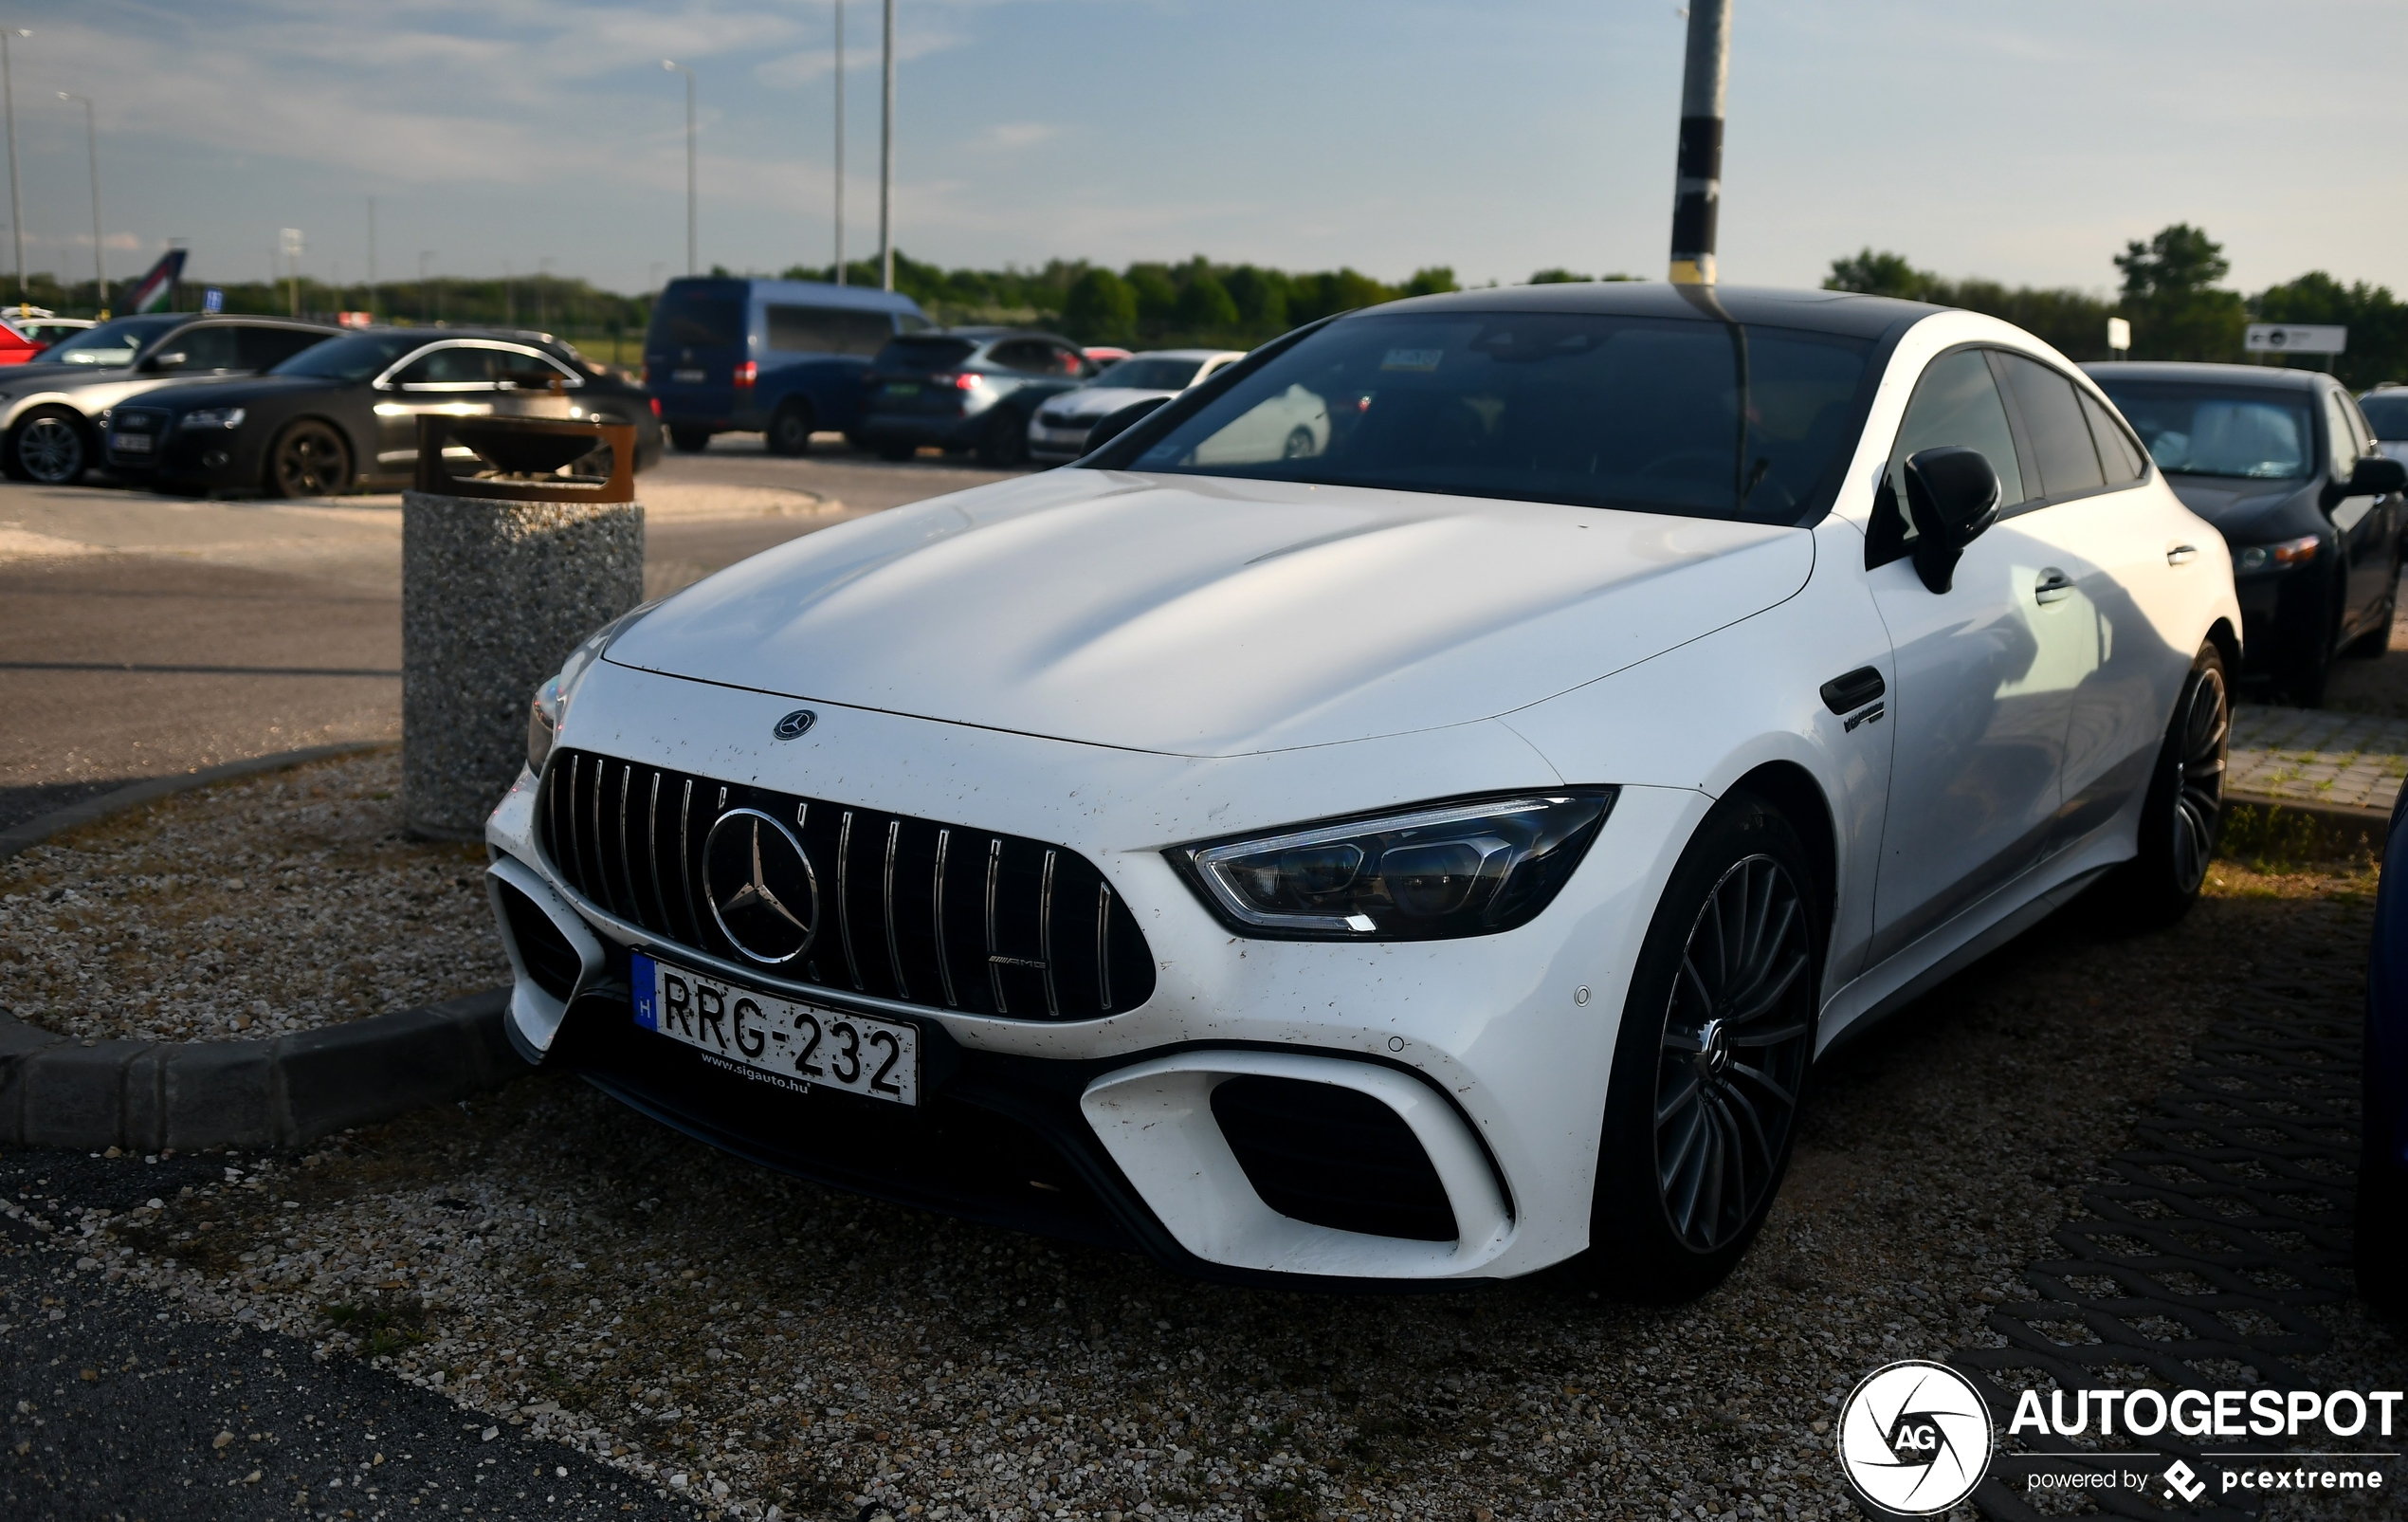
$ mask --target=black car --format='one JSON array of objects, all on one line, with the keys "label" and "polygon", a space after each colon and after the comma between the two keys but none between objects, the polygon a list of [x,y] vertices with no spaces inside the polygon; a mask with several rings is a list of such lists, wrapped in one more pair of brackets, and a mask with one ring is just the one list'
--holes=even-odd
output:
[{"label": "black car", "polygon": [[214,317],[192,314],[141,314],[116,319],[75,333],[38,356],[34,362],[0,370],[0,471],[9,478],[57,486],[74,482],[100,459],[102,434],[110,410],[138,395],[173,385],[259,374],[342,332],[328,324],[258,317]]},{"label": "black car", "polygon": [[2381,454],[2357,403],[2332,376],[2312,372],[2226,364],[2119,362],[2084,367],[2126,416],[2183,503],[2222,531],[2231,551],[2244,627],[2244,675],[2268,678],[2289,701],[2312,707],[2322,702],[2332,659],[2338,652],[2379,659],[2388,647],[2402,560],[2402,529],[2408,519],[2408,468]]},{"label": "black car", "polygon": [[963,327],[899,337],[879,351],[865,380],[869,395],[852,442],[895,461],[907,458],[920,447],[933,445],[951,451],[975,450],[982,464],[1007,467],[1026,460],[1029,419],[1040,404],[1097,374],[1099,367],[1069,340],[1046,333],[1012,329]]},{"label": "black car", "polygon": [[295,497],[322,495],[371,485],[407,482],[416,471],[416,419],[421,413],[578,417],[638,428],[637,469],[659,458],[661,429],[648,394],[586,362],[573,348],[538,332],[449,329],[367,329],[318,345],[258,377],[190,387],[115,409],[105,455],[111,469],[170,489]]}]

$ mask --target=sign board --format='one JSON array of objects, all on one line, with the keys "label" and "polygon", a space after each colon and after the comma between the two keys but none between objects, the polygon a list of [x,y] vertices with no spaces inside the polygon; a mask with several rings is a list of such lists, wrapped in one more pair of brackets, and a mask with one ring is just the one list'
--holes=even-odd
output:
[{"label": "sign board", "polygon": [[2108,318],[2107,339],[2109,350],[2118,352],[2128,351],[2131,346],[2131,331],[2128,320],[2121,318]]},{"label": "sign board", "polygon": [[2245,330],[2245,349],[2253,353],[2299,353],[2338,355],[2345,351],[2347,328],[2344,325],[2314,325],[2251,323]]},{"label": "sign board", "polygon": [[280,230],[280,248],[283,258],[294,259],[300,257],[304,251],[302,231],[297,229],[286,228]]},{"label": "sign board", "polygon": [[224,308],[224,291],[217,287],[206,287],[204,294],[202,310],[206,314],[213,315],[222,313]]}]

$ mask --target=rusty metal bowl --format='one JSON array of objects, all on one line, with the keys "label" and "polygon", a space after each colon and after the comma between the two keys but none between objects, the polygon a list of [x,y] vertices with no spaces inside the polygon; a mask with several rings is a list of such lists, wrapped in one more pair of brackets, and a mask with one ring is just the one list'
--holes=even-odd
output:
[{"label": "rusty metal bowl", "polygon": [[580,459],[603,445],[594,434],[541,431],[519,428],[506,421],[483,422],[463,420],[450,425],[451,437],[506,473],[524,475],[548,475]]}]

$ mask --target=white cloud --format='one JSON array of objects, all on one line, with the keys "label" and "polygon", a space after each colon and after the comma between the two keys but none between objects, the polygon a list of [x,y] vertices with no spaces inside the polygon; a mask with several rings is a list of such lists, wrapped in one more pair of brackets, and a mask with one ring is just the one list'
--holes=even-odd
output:
[{"label": "white cloud", "polygon": [[1016,122],[991,125],[977,139],[977,147],[999,151],[1018,151],[1062,137],[1064,129],[1056,124],[1034,122]]}]

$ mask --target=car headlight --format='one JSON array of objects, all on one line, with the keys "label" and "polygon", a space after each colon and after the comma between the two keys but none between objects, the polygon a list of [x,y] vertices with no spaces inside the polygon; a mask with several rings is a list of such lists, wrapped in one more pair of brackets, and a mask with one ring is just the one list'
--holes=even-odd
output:
[{"label": "car headlight", "polygon": [[1605,787],[1553,790],[1446,804],[1262,835],[1173,848],[1168,854],[1223,921],[1243,935],[1276,939],[1427,940],[1499,933],[1535,918],[1561,889],[1597,834],[1619,791]]},{"label": "car headlight", "polygon": [[2270,570],[2285,570],[2308,563],[2315,558],[2320,542],[2317,536],[2310,535],[2274,543],[2241,547],[2234,553],[2234,567],[2236,575]]},{"label": "car headlight", "polygon": [[557,673],[538,686],[531,700],[527,740],[527,761],[530,770],[540,776],[575,692],[613,639],[663,601],[657,598],[642,604],[603,626],[573,651]]},{"label": "car headlight", "polygon": [[178,425],[183,430],[220,429],[235,429],[245,421],[246,412],[242,407],[198,409],[183,415]]}]

